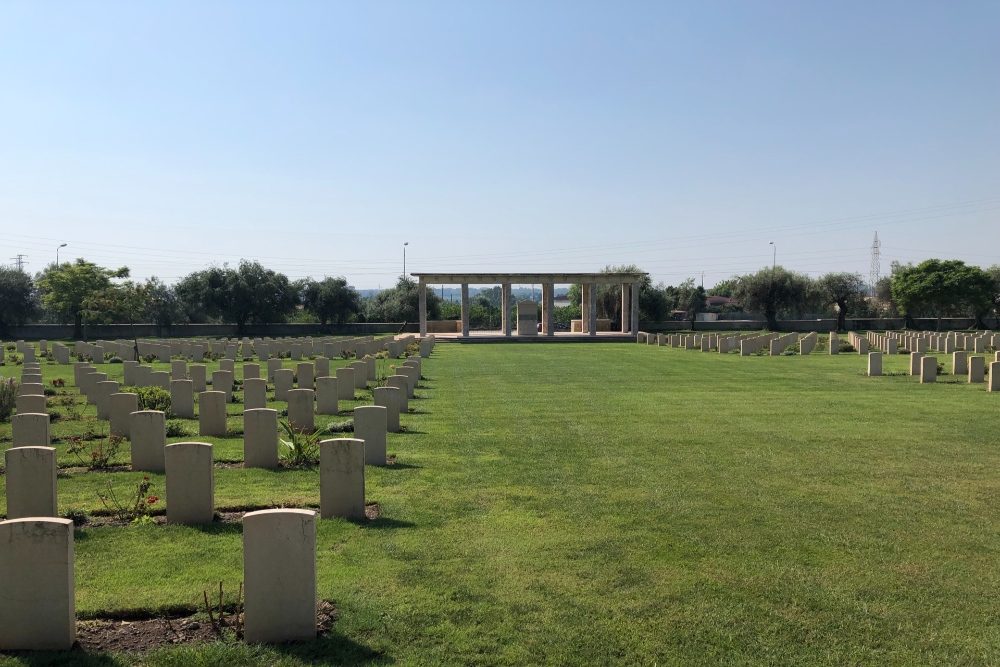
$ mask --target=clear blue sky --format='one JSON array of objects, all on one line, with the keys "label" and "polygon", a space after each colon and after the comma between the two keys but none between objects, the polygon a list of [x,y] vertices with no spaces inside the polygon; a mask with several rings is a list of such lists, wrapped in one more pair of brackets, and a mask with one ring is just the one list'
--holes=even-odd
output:
[{"label": "clear blue sky", "polygon": [[23,252],[32,272],[52,261],[61,242],[63,260],[80,257],[171,281],[210,264],[254,258],[293,277],[343,275],[361,289],[389,285],[402,270],[402,242],[409,241],[407,270],[594,270],[611,263],[635,263],[669,285],[705,272],[705,285],[771,264],[773,239],[779,264],[804,272],[867,271],[873,231],[883,239],[883,273],[891,259],[958,258],[981,265],[1000,263],[1000,2],[515,2],[496,2],[3,2],[0,10],[0,262]]}]

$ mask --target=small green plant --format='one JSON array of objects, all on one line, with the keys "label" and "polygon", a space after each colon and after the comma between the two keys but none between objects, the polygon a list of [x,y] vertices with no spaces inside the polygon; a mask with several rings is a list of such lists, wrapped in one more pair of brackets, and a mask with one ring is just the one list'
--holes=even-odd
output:
[{"label": "small green plant", "polygon": [[331,433],[348,433],[354,431],[354,420],[352,419],[347,420],[347,421],[329,424],[324,431]]},{"label": "small green plant", "polygon": [[151,494],[152,485],[148,476],[144,476],[129,497],[123,500],[119,499],[110,480],[106,482],[105,491],[97,493],[99,498],[106,509],[110,510],[120,522],[140,525],[148,522],[144,518],[149,517],[151,509],[160,499],[156,496]]},{"label": "small green plant", "polygon": [[165,422],[165,433],[167,437],[181,437],[189,435],[189,434],[183,422],[179,420],[169,420]]},{"label": "small green plant", "polygon": [[161,387],[151,386],[138,388],[134,387],[123,387],[120,391],[128,393],[135,393],[138,397],[138,410],[155,410],[169,413],[171,406],[170,392]]},{"label": "small green plant", "polygon": [[43,394],[46,396],[55,396],[57,392],[54,388],[48,387],[44,387],[43,390]]},{"label": "small green plant", "polygon": [[328,429],[320,429],[310,434],[304,429],[297,429],[286,419],[279,421],[289,440],[281,439],[279,441],[285,448],[281,454],[283,460],[290,466],[307,466],[319,463],[319,440],[328,433]]},{"label": "small green plant", "polygon": [[89,516],[85,509],[79,508],[70,508],[64,513],[63,518],[72,520],[75,526],[81,526],[88,522]]},{"label": "small green plant", "polygon": [[146,363],[152,363],[156,360],[156,356],[152,354],[146,354],[141,357],[142,361]]},{"label": "small green plant", "polygon": [[123,359],[116,355],[111,357],[108,359],[108,363],[113,364],[121,364],[123,363]]},{"label": "small green plant", "polygon": [[0,422],[5,422],[10,420],[13,411],[15,407],[18,391],[18,382],[13,378],[5,378],[0,375]]},{"label": "small green plant", "polygon": [[841,343],[839,348],[840,352],[845,353],[855,352],[857,348],[850,343]]},{"label": "small green plant", "polygon": [[75,455],[85,466],[92,470],[110,468],[118,452],[125,439],[121,437],[109,435],[91,442],[94,444],[87,444],[87,439],[79,437],[71,437],[67,452]]}]

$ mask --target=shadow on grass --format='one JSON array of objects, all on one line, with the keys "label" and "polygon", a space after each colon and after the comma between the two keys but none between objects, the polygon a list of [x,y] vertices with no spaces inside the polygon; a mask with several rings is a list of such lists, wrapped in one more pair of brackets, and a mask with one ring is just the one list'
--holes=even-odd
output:
[{"label": "shadow on grass", "polygon": [[385,517],[380,517],[373,520],[361,519],[363,520],[348,519],[348,521],[362,528],[371,529],[393,529],[412,528],[417,526],[413,522]]},{"label": "shadow on grass", "polygon": [[313,665],[327,665],[394,664],[395,660],[391,657],[358,643],[347,637],[337,634],[331,634],[312,641],[272,645],[268,646],[274,651],[289,657],[293,657]]},{"label": "shadow on grass", "polygon": [[0,662],[5,662],[4,657],[16,658],[18,663],[32,667],[64,666],[71,667],[122,667],[128,663],[115,657],[111,654],[101,653],[87,653],[77,646],[71,650],[59,652],[51,651],[15,651],[0,653]]},{"label": "shadow on grass", "polygon": [[379,468],[382,470],[390,471],[394,469],[420,469],[424,466],[415,465],[413,464],[401,463],[397,461],[391,465],[387,465]]}]

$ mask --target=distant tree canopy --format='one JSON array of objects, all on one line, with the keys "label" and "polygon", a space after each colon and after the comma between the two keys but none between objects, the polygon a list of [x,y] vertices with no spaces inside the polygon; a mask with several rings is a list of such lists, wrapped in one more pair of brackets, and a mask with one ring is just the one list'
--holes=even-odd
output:
[{"label": "distant tree canopy", "polygon": [[[153,323],[165,328],[180,323],[233,323],[243,334],[247,325],[287,322],[318,322],[325,326],[356,321],[383,322],[416,322],[419,317],[418,283],[406,277],[372,297],[362,299],[343,276],[291,282],[287,276],[252,261],[241,261],[237,267],[215,266],[189,274],[170,286],[154,276],[143,282],[129,281],[129,268],[108,269],[82,259],[47,267],[33,278],[17,268],[0,267],[0,332],[13,325],[38,321],[74,322],[74,337],[81,337],[84,323]],[[881,277],[872,288],[858,273],[832,272],[815,279],[779,266],[718,282],[709,292],[734,299],[737,305],[711,307],[712,312],[740,309],[764,314],[769,328],[776,328],[778,317],[794,317],[807,313],[836,313],[838,329],[846,329],[848,318],[894,317],[904,313],[909,327],[917,317],[972,317],[979,328],[985,328],[985,317],[1000,315],[1000,264],[984,269],[956,260],[929,259],[917,265],[892,262],[890,275]],[[638,304],[640,321],[651,322],[683,318],[693,322],[706,309],[706,291],[690,278],[676,285],[655,284],[637,265],[606,266],[604,273],[640,273]],[[495,286],[476,293],[470,300],[471,325],[496,328],[500,323],[501,287]],[[598,318],[611,320],[613,329],[619,327],[624,316],[620,284],[601,284],[595,295]],[[429,319],[441,319],[443,306],[449,319],[460,317],[460,304],[444,304],[429,286],[426,292]],[[580,318],[581,284],[569,285],[569,307],[556,309],[557,322]]]},{"label": "distant tree canopy", "polygon": [[857,273],[829,273],[819,278],[817,287],[821,296],[822,305],[836,305],[838,309],[838,330],[845,330],[848,313],[855,313],[863,307],[865,294],[865,283],[861,275]]},{"label": "distant tree canopy", "polygon": [[[373,297],[367,299],[364,305],[365,319],[370,322],[414,322],[419,321],[419,283],[401,275],[396,284],[392,287],[381,291]],[[435,320],[440,318],[441,306],[441,298],[429,287],[425,287],[428,319]]]},{"label": "distant tree canopy", "polygon": [[49,266],[36,281],[41,293],[43,305],[58,317],[65,320],[72,320],[74,324],[74,337],[82,337],[82,326],[87,309],[88,299],[92,300],[112,286],[112,279],[129,277],[129,270],[126,266],[115,270],[106,269],[79,257],[75,262]]},{"label": "distant tree canopy", "polygon": [[977,320],[977,326],[981,325],[982,316],[992,308],[996,285],[990,274],[978,267],[966,265],[963,261],[929,259],[915,266],[907,266],[897,273],[892,279],[892,298],[910,322],[914,316],[934,317],[938,318],[972,313]]},{"label": "distant tree canopy", "polygon": [[301,301],[305,309],[311,313],[324,325],[331,323],[341,324],[349,321],[361,312],[361,301],[358,292],[348,285],[347,280],[343,277],[336,278],[325,278],[320,281],[308,279],[299,286]]},{"label": "distant tree canopy", "polygon": [[746,309],[763,313],[767,321],[767,327],[771,330],[777,330],[777,315],[784,311],[801,311],[809,300],[811,281],[808,276],[790,271],[780,266],[764,268],[756,273],[741,276],[733,292],[733,297]]},{"label": "distant tree canopy", "polygon": [[37,316],[40,310],[40,306],[35,286],[29,274],[20,269],[12,267],[0,266],[0,333],[4,333],[8,326],[23,324]]}]

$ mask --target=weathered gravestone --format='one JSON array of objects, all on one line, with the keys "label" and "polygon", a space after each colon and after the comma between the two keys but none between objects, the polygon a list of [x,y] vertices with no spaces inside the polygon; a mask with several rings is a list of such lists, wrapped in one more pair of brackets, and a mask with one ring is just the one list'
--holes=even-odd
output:
[{"label": "weathered gravestone", "polygon": [[316,513],[310,510],[274,509],[247,513],[243,519],[244,569],[244,639],[249,643],[270,643],[314,639],[317,631]]},{"label": "weathered gravestone", "polygon": [[179,524],[204,524],[212,522],[214,515],[214,490],[212,445],[208,443],[192,442],[170,444],[165,447],[166,499],[167,522]]}]

